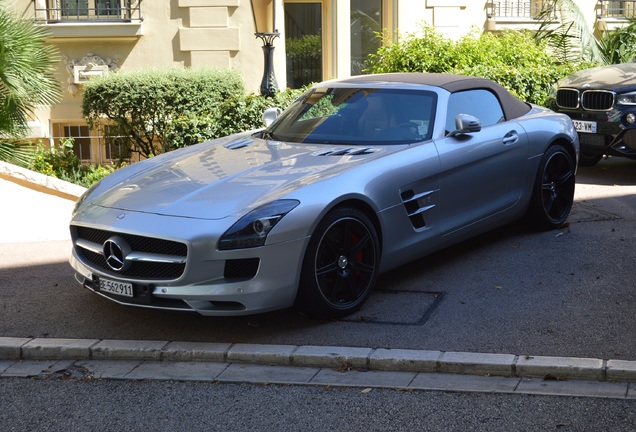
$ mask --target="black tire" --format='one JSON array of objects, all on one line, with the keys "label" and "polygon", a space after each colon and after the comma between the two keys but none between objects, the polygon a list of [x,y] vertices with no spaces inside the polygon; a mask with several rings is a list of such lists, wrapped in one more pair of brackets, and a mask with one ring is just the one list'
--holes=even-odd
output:
[{"label": "black tire", "polygon": [[380,256],[378,236],[372,222],[363,212],[354,208],[344,207],[334,209],[325,216],[312,235],[303,261],[300,284],[296,302],[297,307],[303,312],[318,318],[336,318],[348,315],[356,311],[367,299],[375,284]]},{"label": "black tire", "polygon": [[584,167],[590,167],[595,165],[602,159],[603,155],[599,154],[580,152],[578,165]]},{"label": "black tire", "polygon": [[533,228],[544,229],[553,229],[562,225],[569,215],[574,201],[575,179],[575,168],[573,160],[568,152],[560,145],[553,145],[544,153],[537,173],[527,216],[527,220]]}]

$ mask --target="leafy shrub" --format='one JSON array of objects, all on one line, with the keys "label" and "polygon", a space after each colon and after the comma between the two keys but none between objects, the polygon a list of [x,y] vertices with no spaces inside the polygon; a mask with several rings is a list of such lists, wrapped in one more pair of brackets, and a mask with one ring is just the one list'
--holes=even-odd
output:
[{"label": "leafy shrub", "polygon": [[211,139],[217,138],[241,132],[264,127],[261,116],[266,108],[273,107],[285,108],[304,91],[304,89],[288,90],[277,93],[272,97],[267,97],[251,94],[231,97],[217,106],[211,114],[199,116],[194,115],[182,116],[174,119],[167,135],[167,141],[171,149],[184,147]]},{"label": "leafy shrub", "polygon": [[80,161],[73,151],[73,142],[72,137],[61,141],[58,147],[54,146],[47,150],[41,143],[37,145],[32,163],[31,169],[40,173],[59,178],[67,177],[73,173],[79,171],[80,165]]},{"label": "leafy shrub", "polygon": [[227,99],[244,93],[244,84],[238,72],[228,69],[199,68],[171,69],[156,69],[126,72],[121,72],[90,81],[85,86],[82,104],[82,111],[89,124],[93,127],[106,117],[110,124],[105,133],[111,137],[123,137],[127,147],[147,158],[166,151],[165,138],[173,120],[180,116],[199,116],[213,113],[219,103]]},{"label": "leafy shrub", "polygon": [[92,166],[82,166],[79,159],[75,154],[73,150],[73,139],[69,138],[61,141],[59,146],[46,149],[41,143],[37,145],[29,168],[34,171],[86,187],[90,186],[107,175],[115,171],[116,166],[104,166],[100,165]]},{"label": "leafy shrub", "polygon": [[606,64],[615,64],[632,62],[636,55],[636,19],[631,19],[629,25],[618,28],[612,31],[606,31],[601,36],[596,39],[597,45]]},{"label": "leafy shrub", "polygon": [[433,27],[423,27],[421,36],[409,35],[402,37],[392,44],[388,41],[389,36],[385,36],[386,42],[376,53],[369,56],[369,67],[364,71],[375,73],[404,72],[448,72],[453,70],[457,64],[453,54],[454,42],[442,37]]},{"label": "leafy shrub", "polygon": [[395,43],[380,48],[377,54],[370,56],[368,70],[374,73],[395,72],[426,72],[463,74],[487,78],[499,83],[523,100],[541,105],[548,104],[552,87],[559,79],[568,75],[577,70],[592,67],[591,63],[571,64],[560,64],[549,52],[544,44],[535,40],[529,32],[505,31],[500,36],[490,33],[480,34],[473,32],[456,41],[452,41],[437,33],[433,28],[425,27],[422,36],[409,35]]},{"label": "leafy shrub", "polygon": [[82,175],[80,180],[78,184],[83,185],[81,186],[89,187],[103,178],[112,173],[117,169],[123,167],[123,164],[116,167],[112,165],[91,165],[86,167],[82,167],[81,171]]}]

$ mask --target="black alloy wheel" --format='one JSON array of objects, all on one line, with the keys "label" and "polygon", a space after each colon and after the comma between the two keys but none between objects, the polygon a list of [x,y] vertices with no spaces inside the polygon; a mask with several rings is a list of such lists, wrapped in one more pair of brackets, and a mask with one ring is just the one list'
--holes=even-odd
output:
[{"label": "black alloy wheel", "polygon": [[569,215],[574,201],[575,179],[575,166],[569,153],[560,144],[549,147],[543,156],[536,178],[528,216],[531,224],[538,228],[545,229],[557,228],[563,224]]},{"label": "black alloy wheel", "polygon": [[332,210],[320,223],[312,236],[304,259],[297,304],[302,311],[319,318],[335,318],[345,316],[354,312],[366,301],[375,283],[379,260],[379,243],[375,228],[367,216],[357,209],[348,207]]}]

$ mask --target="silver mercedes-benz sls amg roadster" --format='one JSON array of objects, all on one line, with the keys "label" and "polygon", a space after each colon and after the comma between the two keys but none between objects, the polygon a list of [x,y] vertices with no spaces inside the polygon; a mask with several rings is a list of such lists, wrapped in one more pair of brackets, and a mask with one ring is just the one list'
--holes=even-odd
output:
[{"label": "silver mercedes-benz sls amg roadster", "polygon": [[265,112],[266,128],[203,143],[139,162],[113,173],[89,189],[76,204],[70,227],[73,245],[71,263],[78,281],[88,289],[120,304],[151,308],[197,312],[204,315],[239,315],[259,313],[294,306],[315,317],[340,317],[356,311],[368,298],[378,274],[498,226],[522,220],[544,230],[562,225],[572,208],[579,146],[577,134],[568,116],[522,102],[499,85],[488,80],[463,76],[418,73],[370,75],[325,82],[313,87],[284,110],[270,109]]}]

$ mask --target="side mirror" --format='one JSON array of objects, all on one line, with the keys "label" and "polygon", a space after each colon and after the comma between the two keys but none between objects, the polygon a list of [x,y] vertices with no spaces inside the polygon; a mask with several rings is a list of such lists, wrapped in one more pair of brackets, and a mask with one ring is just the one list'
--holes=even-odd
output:
[{"label": "side mirror", "polygon": [[481,125],[480,121],[476,117],[466,114],[458,114],[455,119],[456,126],[456,130],[449,133],[448,136],[451,137],[456,135],[477,132],[481,131]]},{"label": "side mirror", "polygon": [[278,117],[282,112],[281,108],[275,107],[270,107],[272,108],[267,108],[264,112],[262,117],[263,121],[267,127],[268,126],[271,125]]}]

